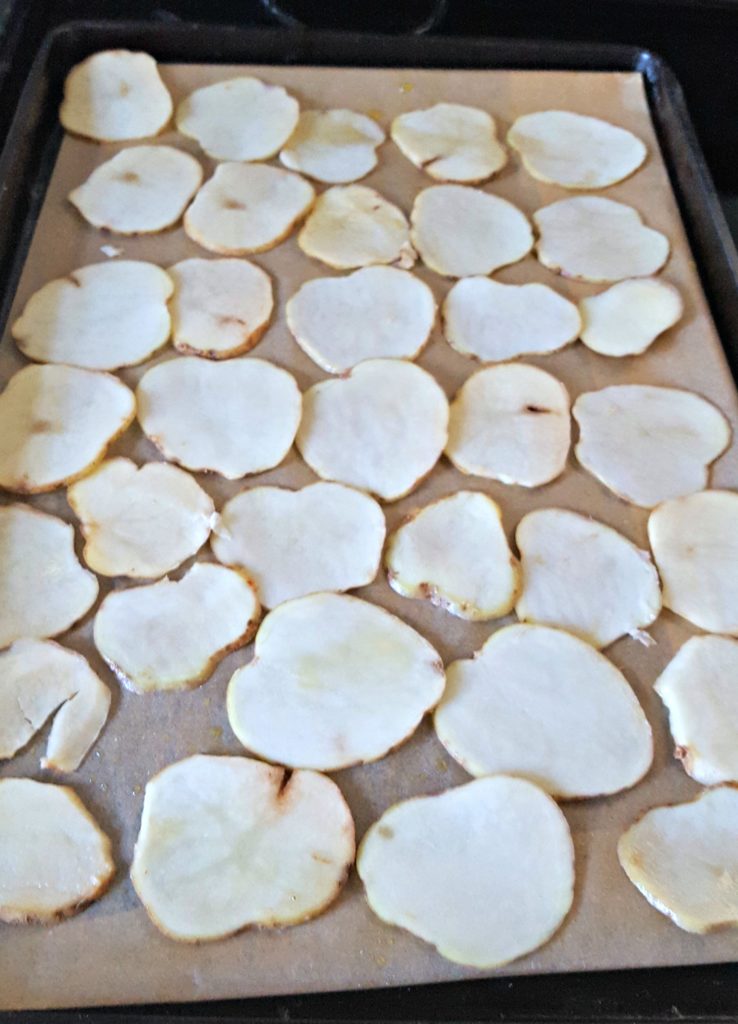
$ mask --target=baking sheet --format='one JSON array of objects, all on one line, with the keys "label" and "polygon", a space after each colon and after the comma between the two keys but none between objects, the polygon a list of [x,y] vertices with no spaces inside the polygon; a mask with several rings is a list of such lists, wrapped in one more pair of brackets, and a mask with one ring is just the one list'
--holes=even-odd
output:
[{"label": "baking sheet", "polygon": [[[243,753],[227,723],[224,696],[230,674],[251,658],[251,646],[228,656],[205,685],[191,693],[138,696],[120,688],[91,645],[92,620],[99,603],[61,642],[84,653],[114,692],[110,718],[98,742],[81,767],[67,778],[113,839],[118,873],[110,892],[81,915],[50,927],[0,925],[0,1009],[208,999],[419,983],[497,975],[728,961],[738,958],[738,931],[699,937],[686,935],[648,905],[619,869],[615,849],[619,834],[640,812],[657,803],[687,800],[700,791],[672,758],[666,717],[651,685],[674,652],[696,630],[665,611],[650,631],[656,643],[649,647],[627,637],[606,651],[634,686],[653,727],[656,752],[652,772],[633,790],[613,797],[562,805],[575,839],[577,879],[574,907],[562,928],[545,947],[497,972],[480,972],[448,963],[418,938],[379,922],[368,910],[355,872],[337,902],[324,915],[305,925],[281,931],[251,930],[224,941],[196,946],[173,943],[153,928],[127,878],[147,778],[170,762],[193,753]],[[668,234],[673,251],[662,277],[678,286],[685,300],[685,318],[645,355],[617,360],[598,356],[578,343],[561,352],[526,360],[559,376],[572,395],[609,384],[631,382],[685,386],[713,400],[738,425],[738,397],[700,286],[657,143],[640,74],[628,73],[479,71],[168,65],[161,72],[176,102],[194,88],[246,72],[288,87],[306,108],[344,106],[375,116],[386,130],[395,114],[443,100],[479,105],[497,117],[501,137],[518,114],[554,107],[605,117],[634,131],[648,144],[649,160],[632,178],[600,193],[635,205],[649,225]],[[106,260],[100,246],[116,245],[126,258],[150,260],[165,267],[188,256],[208,256],[178,228],[153,236],[127,239],[93,230],[65,200],[67,192],[123,146],[97,144],[67,137],[62,144],[9,321],[38,286],[88,263]],[[385,509],[389,531],[410,510],[461,487],[487,492],[500,503],[509,537],[525,511],[556,505],[591,514],[646,548],[646,512],[620,502],[577,466],[572,455],[563,477],[534,492],[460,475],[444,459],[416,492]],[[412,795],[435,793],[469,779],[438,743],[427,720],[406,745],[376,764],[334,773],[355,817],[358,838],[390,804]],[[275,279],[275,320],[253,354],[290,369],[303,389],[325,376],[294,343],[284,323],[284,303],[303,281],[334,272],[301,254],[294,238],[253,259]],[[357,592],[404,618],[434,644],[446,662],[473,654],[493,631],[509,621],[467,624],[430,605],[396,596],[383,578]],[[364,180],[409,213],[416,190],[432,183],[388,142],[379,151],[379,167]],[[531,179],[513,153],[507,167],[483,189],[513,201],[527,213],[570,193]],[[316,478],[293,450],[280,468],[240,482],[196,474],[219,506],[242,488],[267,482],[299,487]],[[450,397],[478,364],[452,351],[437,329],[418,363],[434,373]],[[493,275],[504,283],[544,282],[573,300],[602,289],[555,276],[530,257]],[[0,765],[0,775],[52,779],[38,768],[49,727],[19,757]],[[110,452],[144,461],[161,458],[135,424]],[[714,486],[738,487],[738,447],[734,444],[714,467]],[[7,332],[0,353],[0,382],[24,364]],[[63,491],[33,499],[33,504],[74,523]],[[191,141],[172,133],[159,138],[199,157],[208,176],[214,165]],[[441,301],[452,283],[418,265],[416,271]],[[152,363],[176,357],[171,348],[142,367],[119,374],[132,387]],[[101,580],[100,597],[127,582]]]}]

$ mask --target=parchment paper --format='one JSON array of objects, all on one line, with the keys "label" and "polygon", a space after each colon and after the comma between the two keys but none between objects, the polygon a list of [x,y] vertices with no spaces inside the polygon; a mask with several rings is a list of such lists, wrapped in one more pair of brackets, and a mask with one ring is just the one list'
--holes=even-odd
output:
[{"label": "parchment paper", "polygon": [[[0,925],[0,1009],[205,999],[429,982],[483,976],[443,960],[429,945],[374,918],[367,906],[355,873],[330,911],[309,924],[282,931],[249,931],[228,940],[196,946],[178,944],[162,936],[149,921],[130,884],[128,873],[147,778],[170,762],[193,753],[240,753],[225,716],[224,691],[232,672],[251,658],[250,646],[228,657],[205,685],[189,693],[137,696],[120,688],[91,645],[91,625],[96,606],[79,626],[60,640],[85,654],[114,692],[110,719],[92,753],[68,779],[113,839],[118,873],[110,892],[81,915],[52,927]],[[502,137],[516,115],[554,107],[605,117],[634,131],[649,145],[648,162],[633,177],[603,193],[634,205],[650,225],[669,235],[673,253],[662,275],[680,288],[686,304],[685,318],[645,355],[617,360],[594,355],[579,342],[560,353],[528,360],[562,378],[574,399],[580,392],[613,383],[643,382],[685,386],[715,401],[737,426],[737,397],[696,273],[652,127],[641,78],[638,74],[200,66],[169,66],[161,70],[177,101],[196,87],[248,71],[290,88],[304,108],[346,106],[375,116],[386,129],[395,114],[443,100],[475,104],[495,114]],[[651,684],[672,655],[694,630],[666,611],[650,631],[657,643],[649,648],[628,637],[606,651],[635,687],[656,735],[655,765],[634,790],[610,798],[563,804],[576,841],[576,896],[572,913],[550,943],[498,973],[513,974],[722,961],[738,958],[738,931],[690,937],[649,906],[623,875],[616,858],[616,838],[637,815],[654,804],[686,800],[700,791],[672,758],[666,717]],[[64,198],[97,165],[122,147],[65,138],[17,294],[12,319],[37,287],[84,264],[106,260],[101,245],[117,245],[126,256],[168,265],[188,256],[208,256],[179,229],[133,239],[107,236],[85,224]],[[536,507],[561,506],[592,514],[646,548],[647,513],[620,502],[577,466],[572,456],[563,477],[533,492],[457,474],[444,459],[417,492],[385,509],[390,531],[408,511],[461,486],[486,491],[500,502],[510,537],[521,515]],[[355,815],[358,838],[387,806],[410,795],[435,793],[468,779],[441,747],[426,721],[407,744],[377,764],[334,774]],[[253,353],[290,369],[303,389],[325,376],[295,345],[284,324],[284,303],[302,281],[332,272],[301,254],[293,238],[253,260],[273,275],[278,305],[274,322]],[[382,577],[360,593],[404,618],[435,645],[446,662],[471,655],[502,622],[469,625],[425,603],[396,596]],[[365,180],[408,212],[417,189],[432,183],[388,142],[381,148],[378,168]],[[512,153],[508,167],[484,189],[512,200],[527,213],[568,193],[527,176]],[[229,496],[255,483],[306,484],[315,478],[293,450],[279,469],[230,484],[215,476],[197,476],[219,505]],[[434,373],[450,397],[478,364],[452,351],[437,330],[418,363]],[[555,276],[531,257],[494,275],[502,282],[541,281],[574,299],[601,289]],[[47,729],[22,755],[0,766],[0,776],[50,777],[39,769]],[[143,461],[160,457],[135,424],[111,451]],[[713,469],[715,486],[738,487],[738,453],[735,444]],[[0,357],[1,382],[23,364],[7,332]],[[75,522],[62,491],[33,500],[33,504]],[[418,265],[416,271],[441,300],[452,283]],[[213,165],[191,142],[172,133],[160,138],[200,156],[208,176]],[[120,374],[133,385],[150,364]],[[101,599],[112,586],[101,579]]]}]

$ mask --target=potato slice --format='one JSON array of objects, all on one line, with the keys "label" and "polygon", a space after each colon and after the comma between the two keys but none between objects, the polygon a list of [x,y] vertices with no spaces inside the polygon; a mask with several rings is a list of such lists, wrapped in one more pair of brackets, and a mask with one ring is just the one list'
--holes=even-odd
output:
[{"label": "potato slice", "polygon": [[41,767],[66,772],[74,771],[80,765],[99,734],[107,718],[111,699],[110,691],[93,671],[84,657],[51,641],[31,639],[19,639],[6,651],[0,654],[0,758],[10,758],[28,743],[50,717],[54,718],[48,740],[46,755],[41,761]]},{"label": "potato slice", "polygon": [[426,266],[445,277],[461,277],[490,274],[496,269],[522,260],[533,248],[533,234],[526,216],[511,203],[499,197],[474,188],[457,185],[440,185],[423,189],[417,194],[411,215],[411,241]]},{"label": "potato slice", "polygon": [[72,789],[68,787],[41,783],[23,778],[0,778],[0,920],[13,924],[36,922],[48,923],[78,913],[105,892],[115,873],[109,838],[100,828]]},{"label": "potato slice", "polygon": [[215,516],[214,502],[188,473],[165,463],[148,463],[140,467],[126,458],[115,458],[107,461],[67,491],[67,500],[79,519],[85,540],[83,556],[87,564],[100,575],[152,579],[162,576],[196,553],[208,538]]},{"label": "potato slice", "polygon": [[219,363],[191,357],[184,357],[159,364],[144,374],[137,388],[138,416],[142,429],[167,458],[192,470],[216,472],[231,480],[273,468],[284,459],[292,444],[300,421],[302,401],[295,379],[286,371],[260,359],[241,358]]},{"label": "potato slice", "polygon": [[601,293],[582,299],[579,304],[583,327],[580,337],[587,347],[602,355],[617,357],[641,354],[665,331],[679,321],[683,313],[683,303],[680,293],[673,285],[655,278],[620,281]]},{"label": "potato slice", "polygon": [[172,939],[191,942],[220,939],[253,925],[276,927],[298,924],[322,913],[336,899],[348,875],[355,853],[354,826],[351,813],[336,783],[312,771],[291,772],[242,757],[196,755],[170,765],[149,780],[145,792],[140,831],[135,848],[130,879],[155,926]]},{"label": "potato slice", "polygon": [[597,391],[581,394],[574,404],[573,415],[579,426],[579,439],[575,452],[580,464],[618,496],[639,507],[652,508],[662,501],[694,492],[707,486],[710,465],[730,445],[731,433],[727,418],[711,403],[689,391],[658,386],[636,385],[614,385]]},{"label": "potato slice", "polygon": [[376,359],[360,363],[346,377],[319,382],[305,392],[303,418],[295,441],[305,461],[318,476],[364,489],[387,501],[394,501],[413,490],[431,471],[440,456],[447,438],[448,404],[444,393],[430,373],[413,364],[398,360]]},{"label": "potato slice", "polygon": [[596,520],[565,509],[549,508],[530,512],[521,519],[516,532],[516,540],[522,562],[523,590],[516,606],[517,615],[523,621],[561,627],[599,648],[604,648],[623,635],[635,635],[656,620],[662,608],[658,576],[647,552],[641,550],[615,530]]},{"label": "potato slice", "polygon": [[395,118],[391,127],[392,139],[405,156],[416,166],[437,180],[451,182],[480,182],[489,178],[507,163],[507,153],[496,137],[496,127],[493,118],[484,110],[459,104],[440,103],[431,107],[402,114]]},{"label": "potato slice", "polygon": [[256,586],[262,605],[271,609],[286,600],[321,591],[343,591],[367,585],[373,581],[378,571],[385,534],[384,514],[378,504],[367,495],[339,484],[319,482],[295,491],[280,487],[254,487],[237,495],[224,505],[211,541],[213,552],[221,563],[243,567]]},{"label": "potato slice", "polygon": [[441,498],[411,514],[390,537],[385,554],[385,563],[390,586],[405,597],[426,599],[461,618],[471,620],[489,620],[506,615],[512,610],[519,588],[519,569],[517,560],[511,553],[502,524],[500,508],[495,501],[480,492],[461,491]]},{"label": "potato slice", "polygon": [[189,689],[204,683],[225,654],[248,643],[253,635],[259,616],[259,603],[250,581],[239,572],[222,566],[198,562],[177,582],[165,579],[153,584],[111,592],[103,601],[94,621],[94,642],[99,652],[121,682],[135,693]]},{"label": "potato slice", "polygon": [[303,173],[319,181],[331,184],[340,184],[355,181],[367,175],[377,164],[376,148],[385,141],[385,134],[373,118],[345,109],[308,110],[301,113],[295,130],[280,153],[280,160],[286,167]]},{"label": "potato slice", "polygon": [[550,374],[535,367],[516,363],[481,368],[468,378],[451,403],[447,456],[461,472],[498,480],[503,483],[535,487],[556,479],[565,469],[570,443],[569,397],[564,385]]},{"label": "potato slice", "polygon": [[156,233],[176,223],[202,182],[203,172],[197,160],[190,155],[170,146],[130,146],[95,168],[85,182],[70,193],[68,199],[91,225],[124,235]]},{"label": "potato slice", "polygon": [[414,359],[427,343],[435,320],[436,306],[433,294],[426,284],[408,272],[393,267],[374,266],[360,269],[344,277],[313,279],[302,285],[286,304],[287,325],[298,344],[322,369],[332,373],[344,373],[363,360],[386,357]]},{"label": "potato slice", "polygon": [[435,733],[451,755],[473,776],[508,774],[528,779],[556,798],[577,799],[608,795],[634,786],[647,772],[653,760],[653,742],[651,729],[636,696],[621,672],[588,644],[562,630],[532,625],[513,625],[495,632],[471,659],[455,661],[447,668],[447,687],[434,715]]},{"label": "potato slice", "polygon": [[11,378],[0,398],[0,487],[17,493],[28,494],[50,491],[79,477],[102,460],[109,445],[125,431],[135,416],[135,399],[129,388],[112,375],[64,366],[35,365],[24,367]]},{"label": "potato slice", "polygon": [[574,882],[574,850],[567,821],[553,800],[537,787],[521,779],[499,776],[477,780],[435,796],[414,798],[391,806],[366,834],[358,850],[357,866],[371,909],[384,921],[404,928],[433,945],[447,960],[482,969],[501,966],[541,946],[558,930],[572,905]]},{"label": "potato slice", "polygon": [[324,593],[288,601],[267,616],[257,634],[253,662],[236,671],[229,683],[227,701],[229,723],[242,745],[257,755],[286,766],[330,771],[378,760],[410,737],[427,711],[436,705],[444,688],[444,669],[438,653],[419,633],[383,609],[354,597]]}]

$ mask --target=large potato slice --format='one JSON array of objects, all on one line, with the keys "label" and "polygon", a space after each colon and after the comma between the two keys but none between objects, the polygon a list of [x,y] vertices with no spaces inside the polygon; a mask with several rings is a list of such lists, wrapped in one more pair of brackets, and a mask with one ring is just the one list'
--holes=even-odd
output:
[{"label": "large potato slice", "polygon": [[409,160],[432,177],[442,181],[475,183],[489,178],[506,164],[507,154],[503,146],[497,141],[495,122],[487,112],[461,104],[439,103],[429,108],[401,114],[392,121],[391,132],[393,141]]},{"label": "large potato slice", "polygon": [[377,164],[376,148],[385,141],[385,134],[373,118],[345,109],[308,110],[301,113],[295,130],[280,154],[280,160],[286,167],[303,173],[317,180],[331,184],[339,184],[355,181],[367,175]]},{"label": "large potato slice", "polygon": [[603,355],[617,357],[641,354],[665,331],[679,321],[683,313],[683,303],[680,293],[673,285],[655,278],[620,281],[601,293],[582,299],[579,304],[583,327],[581,339],[588,348]]}]

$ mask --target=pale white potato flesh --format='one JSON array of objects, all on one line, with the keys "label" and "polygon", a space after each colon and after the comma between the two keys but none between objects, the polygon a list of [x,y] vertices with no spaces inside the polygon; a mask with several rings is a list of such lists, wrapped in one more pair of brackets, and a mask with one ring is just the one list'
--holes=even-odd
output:
[{"label": "pale white potato flesh", "polygon": [[94,471],[68,489],[67,500],[78,518],[85,541],[83,556],[88,566],[100,575],[152,579],[162,576],[196,553],[208,539],[215,516],[214,502],[190,475],[177,467],[159,462],[145,464],[139,467],[129,459],[116,458],[104,462]]},{"label": "pale white potato flesh", "polygon": [[10,758],[29,742],[49,718],[54,716],[45,755],[41,762],[42,768],[66,772],[74,771],[81,763],[97,738],[107,718],[111,697],[109,689],[92,670],[84,657],[51,641],[24,638],[16,640],[9,649],[0,654],[0,759]]},{"label": "pale white potato flesh", "polygon": [[340,484],[319,482],[294,491],[281,487],[254,487],[235,496],[223,507],[211,541],[213,552],[221,563],[242,567],[256,587],[262,605],[270,609],[287,600],[322,591],[343,591],[367,585],[377,576],[385,534],[385,520],[380,506],[368,495]]},{"label": "pale white potato flesh", "polygon": [[302,398],[294,378],[286,371],[264,360],[244,358],[215,362],[193,357],[183,357],[159,364],[144,374],[137,388],[138,419],[144,432],[167,458],[191,470],[216,472],[231,480],[273,468],[284,459],[293,442],[301,418]]},{"label": "pale white potato flesh", "polygon": [[616,530],[590,517],[561,508],[548,508],[530,512],[521,519],[515,535],[522,568],[522,592],[516,606],[516,613],[521,621],[560,627],[598,648],[604,648],[623,635],[637,635],[657,619],[661,609],[659,578],[648,553],[640,549]]},{"label": "pale white potato flesh", "polygon": [[303,416],[295,442],[303,458],[318,476],[369,491],[385,501],[394,501],[413,490],[433,469],[447,441],[448,404],[445,394],[430,373],[413,364],[400,360],[378,359],[362,362],[345,377],[319,382],[305,392]]},{"label": "pale white potato flesh", "polygon": [[37,922],[49,923],[80,912],[106,890],[115,872],[110,841],[72,789],[65,786],[41,783],[23,778],[0,778],[0,920],[13,924]]},{"label": "pale white potato flesh", "polygon": [[565,469],[570,443],[569,396],[563,384],[550,374],[538,368],[518,363],[507,363],[480,369],[467,379],[451,403],[448,441],[445,451],[450,460],[461,472],[498,480],[503,483],[532,487],[543,485],[559,476]]},{"label": "pale white potato flesh", "polygon": [[49,491],[76,479],[102,460],[109,445],[127,429],[135,416],[135,398],[129,388],[112,375],[61,365],[30,365],[13,375],[0,396],[0,487],[13,492],[30,494]]},{"label": "pale white potato flesh", "polygon": [[95,168],[85,182],[69,193],[69,200],[92,226],[123,235],[156,233],[176,223],[202,182],[203,170],[195,157],[169,146],[130,146]]},{"label": "pale white potato flesh", "polygon": [[617,357],[641,354],[663,333],[679,321],[683,313],[683,303],[680,292],[672,285],[655,277],[620,281],[601,293],[582,299],[579,304],[582,323],[581,339],[588,348],[602,355]]},{"label": "pale white potato flesh", "polygon": [[459,617],[470,620],[487,620],[504,616],[512,610],[519,588],[519,566],[509,547],[502,523],[500,508],[494,500],[479,492],[461,491],[435,501],[411,514],[389,538],[385,554],[385,563],[390,586],[405,597],[425,599]]},{"label": "pale white potato flesh", "polygon": [[560,629],[524,624],[508,626],[494,633],[471,659],[455,661],[447,669],[447,686],[433,717],[437,736],[449,753],[473,776],[507,774],[528,779],[556,798],[577,799],[608,795],[634,786],[647,772],[654,756],[651,728],[633,690],[619,670],[589,644]]},{"label": "pale white potato flesh", "polygon": [[572,906],[574,883],[574,849],[568,825],[556,803],[539,788],[521,779],[498,776],[476,780],[434,796],[413,798],[391,806],[364,836],[358,851],[357,866],[370,907],[383,921],[404,928],[432,945],[448,960],[484,970],[501,966],[541,946],[557,931]]},{"label": "pale white potato flesh", "polygon": [[227,707],[230,725],[243,746],[259,757],[290,767],[330,771],[378,760],[410,737],[427,711],[436,705],[444,689],[444,671],[439,655],[421,635],[389,612],[365,601],[344,595],[321,593],[286,602],[266,616],[256,636],[253,661],[235,672],[228,686]]},{"label": "pale white potato flesh", "polygon": [[250,926],[278,927],[298,924],[322,913],[339,895],[354,859],[355,846],[353,817],[338,787],[331,779],[311,771],[287,772],[283,769],[243,757],[195,755],[168,766],[147,782],[140,827],[131,868],[131,882],[155,926],[172,939],[191,942],[223,938]]},{"label": "pale white potato flesh", "polygon": [[437,180],[451,182],[481,182],[499,171],[507,163],[507,153],[496,137],[495,120],[485,111],[461,104],[439,103],[431,107],[402,114],[394,119],[391,126],[392,139],[405,156],[416,166]]},{"label": "pale white potato flesh", "polygon": [[119,680],[135,693],[182,690],[195,687],[206,681],[219,661],[228,653],[249,642],[259,617],[259,604],[254,589],[245,575],[223,566],[198,561],[179,581],[165,579],[155,583],[111,592],[103,601],[95,617],[93,634],[96,648]]},{"label": "pale white potato flesh", "polygon": [[355,181],[367,175],[377,164],[376,148],[385,141],[385,134],[373,118],[347,109],[307,110],[301,113],[295,130],[280,153],[280,160],[287,167],[327,184],[340,184]]}]

